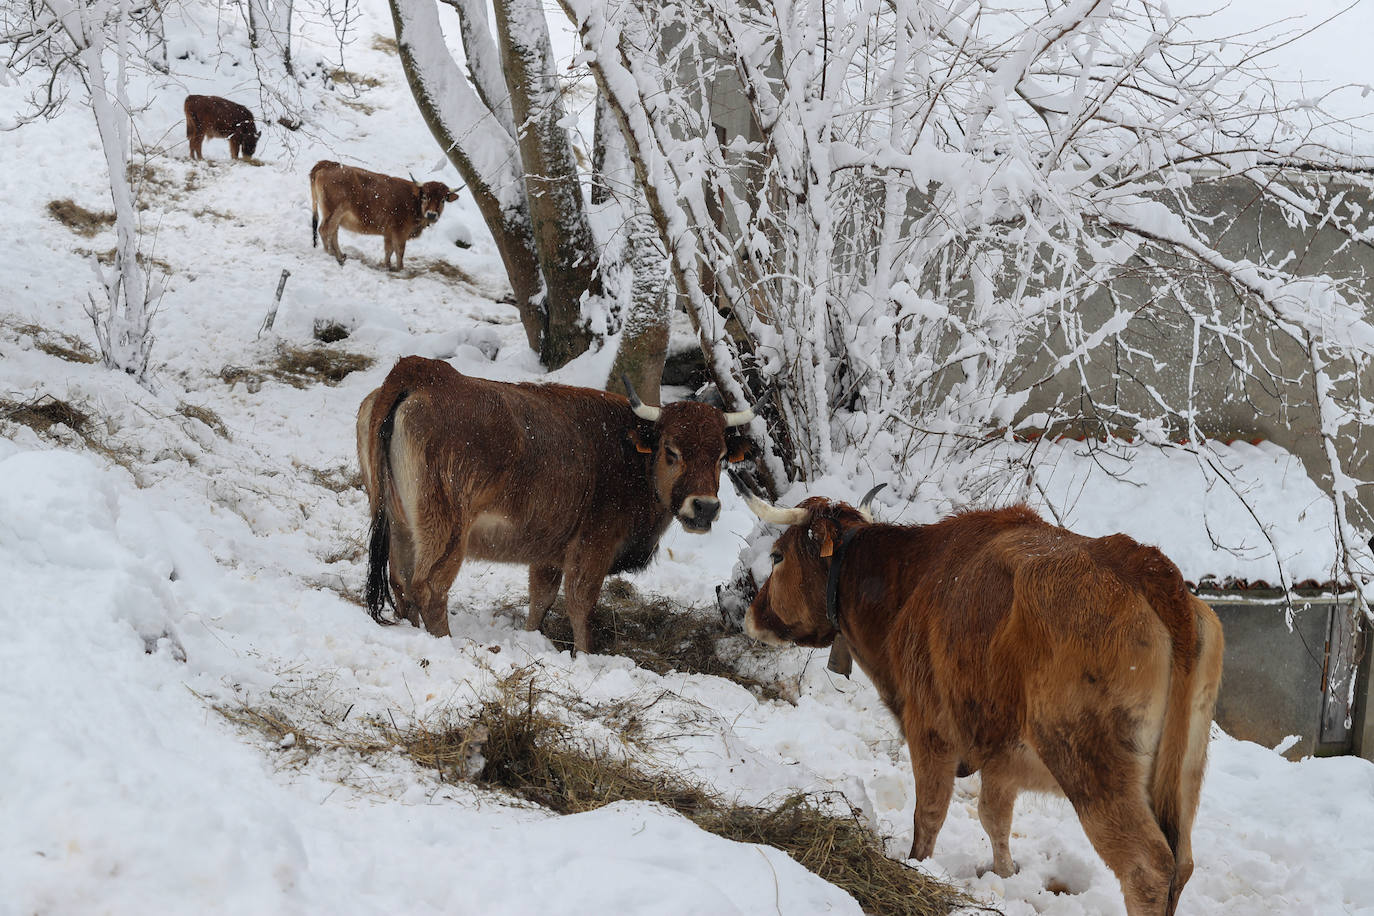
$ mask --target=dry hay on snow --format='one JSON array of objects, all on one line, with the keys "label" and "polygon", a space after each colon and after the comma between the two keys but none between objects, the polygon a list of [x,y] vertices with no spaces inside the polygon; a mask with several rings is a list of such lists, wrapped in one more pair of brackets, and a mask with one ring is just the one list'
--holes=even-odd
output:
[{"label": "dry hay on snow", "polygon": [[271,379],[287,383],[297,388],[305,388],[318,383],[335,385],[352,373],[370,368],[376,362],[372,357],[328,346],[312,347],[297,347],[283,344],[278,349],[272,362],[264,366],[253,368],[226,366],[220,371],[220,378],[231,386],[243,380],[251,393],[257,391],[264,380]]},{"label": "dry hay on snow", "polygon": [[586,731],[557,717],[553,710],[564,709],[595,715],[608,724],[625,713],[625,703],[594,707],[548,689],[528,667],[512,670],[467,714],[448,713],[426,721],[398,727],[389,717],[357,717],[349,724],[351,710],[315,715],[316,724],[308,728],[281,707],[213,706],[228,721],[260,734],[290,762],[301,763],[323,751],[343,751],[363,757],[398,753],[452,783],[472,783],[539,805],[560,814],[582,813],[621,801],[651,801],[676,811],[707,831],[727,839],[779,848],[817,875],[851,894],[866,912],[899,916],[941,916],[961,907],[982,908],[961,891],[886,855],[885,843],[839,793],[788,793],[777,801],[755,806],[732,803],[681,774],[643,763],[634,753],[635,731],[623,731],[621,748],[599,747],[581,737]]},{"label": "dry hay on snow", "polygon": [[[638,666],[662,675],[671,671],[718,676],[736,682],[764,700],[784,699],[787,693],[777,682],[767,682],[742,674],[718,652],[718,643],[730,635],[715,615],[705,616],[661,596],[644,596],[623,578],[608,578],[590,622],[592,645],[597,652],[628,657]],[[572,626],[560,596],[544,619],[541,631],[558,649],[571,650],[573,646]],[[498,606],[496,613],[522,621],[528,605],[512,598]]]},{"label": "dry hay on snow", "polygon": [[75,336],[50,330],[35,324],[23,324],[12,327],[15,332],[31,339],[35,348],[51,356],[79,364],[92,364],[98,361],[98,356],[86,343]]},{"label": "dry hay on snow", "polygon": [[115,213],[89,210],[68,198],[49,201],[46,208],[49,215],[70,230],[84,237],[90,238],[95,236],[102,230],[113,226],[116,220]]},{"label": "dry hay on snow", "polygon": [[330,80],[337,84],[346,84],[355,89],[373,89],[383,85],[383,80],[366,74],[355,73],[344,68],[337,68],[328,74]]}]

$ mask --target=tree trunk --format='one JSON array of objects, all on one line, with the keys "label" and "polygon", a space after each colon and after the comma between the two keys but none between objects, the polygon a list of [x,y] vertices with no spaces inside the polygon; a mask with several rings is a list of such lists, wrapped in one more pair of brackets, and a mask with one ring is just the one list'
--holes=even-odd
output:
[{"label": "tree trunk", "polygon": [[576,162],[566,130],[559,124],[564,115],[543,6],[536,0],[494,0],[499,48],[514,117],[535,247],[546,288],[546,321],[540,361],[555,369],[586,351],[592,338],[582,319],[582,301],[584,294],[600,295],[596,247],[586,216]]},{"label": "tree trunk", "polygon": [[669,340],[671,298],[667,291],[667,257],[625,146],[605,99],[597,96],[592,202],[618,207],[623,215],[625,241],[621,250],[623,271],[616,271],[617,280],[627,274],[630,280],[618,350],[605,388],[624,393],[622,376],[627,377],[640,397],[648,404],[662,404],[660,386]]},{"label": "tree trunk", "polygon": [[622,375],[628,377],[640,398],[649,404],[661,404],[660,385],[669,341],[670,301],[666,288],[666,259],[653,222],[646,212],[639,212],[628,220],[627,258],[632,275],[630,300],[616,357],[606,386],[607,390],[623,392]]},{"label": "tree trunk", "polygon": [[447,51],[433,0],[390,0],[400,59],[416,104],[437,142],[463,178],[488,227],[502,259],[530,348],[540,353],[543,339],[545,291],[520,178],[519,154],[512,139],[482,103]]}]

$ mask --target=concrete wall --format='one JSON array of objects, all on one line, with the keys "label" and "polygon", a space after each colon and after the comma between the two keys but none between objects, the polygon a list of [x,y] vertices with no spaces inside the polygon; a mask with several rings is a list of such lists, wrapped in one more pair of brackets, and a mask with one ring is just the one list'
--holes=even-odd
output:
[{"label": "concrete wall", "polygon": [[[1293,735],[1300,739],[1285,752],[1289,758],[1355,753],[1374,760],[1374,741],[1368,733],[1371,725],[1367,659],[1360,661],[1360,646],[1341,643],[1340,634],[1349,632],[1349,607],[1332,602],[1330,595],[1296,599],[1292,632],[1288,630],[1277,593],[1203,595],[1220,617],[1226,637],[1222,684],[1215,717],[1218,724],[1234,737],[1273,747]],[[1358,678],[1355,709],[1346,710],[1346,686],[1352,677]],[[1324,675],[1329,669],[1343,686],[1332,694],[1326,690]],[[1347,712],[1353,713],[1353,727],[1345,726]]]},{"label": "concrete wall", "polygon": [[[1316,480],[1329,481],[1328,461],[1318,436],[1308,355],[1273,329],[1264,312],[1237,295],[1230,286],[1189,259],[1164,257],[1163,261],[1176,289],[1163,289],[1156,276],[1126,274],[1087,298],[1073,318],[1090,332],[1122,307],[1138,311],[1119,346],[1092,359],[1084,380],[1076,368],[1067,369],[1036,389],[1021,416],[1029,416],[1056,402],[1072,405],[1088,432],[1131,431],[1130,413],[1153,418],[1164,414],[1153,392],[1173,406],[1187,405],[1190,381],[1199,427],[1206,436],[1223,440],[1265,438],[1298,455]],[[1201,226],[1211,225],[1211,241],[1228,259],[1287,264],[1291,270],[1341,279],[1348,298],[1374,302],[1374,245],[1351,242],[1346,235],[1315,219],[1303,226],[1277,205],[1259,200],[1254,183],[1239,178],[1200,183],[1190,194]],[[1316,194],[1364,231],[1374,229],[1374,195],[1366,188],[1338,182],[1317,173],[1296,173],[1274,179],[1298,184],[1305,193]],[[1204,330],[1197,365],[1193,369],[1193,322],[1180,304],[1181,297],[1212,312],[1215,322],[1240,331],[1252,346],[1248,351],[1224,345]],[[1374,429],[1349,425],[1338,452],[1348,472],[1361,479],[1374,480]],[[1043,354],[1025,353],[1018,364],[1026,379],[1036,378],[1048,366]],[[1374,494],[1367,488],[1359,494],[1362,507],[1374,517]],[[1188,438],[1186,425],[1174,415],[1172,434],[1175,439]]]}]

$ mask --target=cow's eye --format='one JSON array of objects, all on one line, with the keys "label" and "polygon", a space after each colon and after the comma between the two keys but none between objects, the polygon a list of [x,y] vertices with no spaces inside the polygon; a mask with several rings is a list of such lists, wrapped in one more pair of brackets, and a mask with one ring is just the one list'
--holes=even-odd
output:
[{"label": "cow's eye", "polygon": [[665,458],[668,465],[673,465],[680,461],[682,457],[680,452],[676,449],[670,446],[665,448]]},{"label": "cow's eye", "polygon": [[782,562],[783,557],[781,553],[774,550],[770,555],[770,558],[773,566],[775,566]]}]

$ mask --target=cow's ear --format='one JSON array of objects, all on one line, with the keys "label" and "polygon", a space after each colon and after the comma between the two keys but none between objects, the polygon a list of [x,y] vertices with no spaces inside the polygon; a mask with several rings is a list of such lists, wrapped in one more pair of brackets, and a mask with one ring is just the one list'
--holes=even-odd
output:
[{"label": "cow's ear", "polygon": [[448,202],[452,202],[457,200],[459,196],[459,190],[449,190],[444,199]]},{"label": "cow's ear", "polygon": [[752,442],[744,436],[727,437],[727,460],[731,463],[737,463],[749,457],[752,450]]},{"label": "cow's ear", "polygon": [[631,427],[628,434],[637,451],[643,454],[652,454],[654,450],[651,436],[641,433],[636,427]]}]

